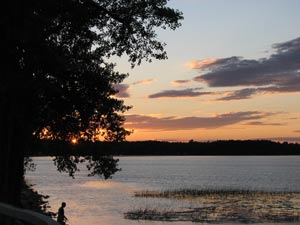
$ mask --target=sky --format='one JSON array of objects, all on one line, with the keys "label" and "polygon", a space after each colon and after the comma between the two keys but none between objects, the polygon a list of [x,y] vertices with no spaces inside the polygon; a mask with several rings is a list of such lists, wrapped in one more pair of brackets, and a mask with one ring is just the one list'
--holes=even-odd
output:
[{"label": "sky", "polygon": [[123,99],[126,105],[134,106],[126,114],[126,122],[125,127],[134,131],[126,140],[131,141],[151,140],[168,141],[200,141],[265,139],[279,141],[300,142],[300,106],[299,102],[300,92],[300,0],[170,0],[168,5],[183,12],[184,19],[181,27],[175,30],[157,30],[158,39],[166,43],[167,60],[154,60],[150,63],[144,62],[132,69],[125,56],[116,60],[116,70],[123,73],[129,73],[129,77],[124,80],[122,84],[118,86],[119,90],[117,97]]}]

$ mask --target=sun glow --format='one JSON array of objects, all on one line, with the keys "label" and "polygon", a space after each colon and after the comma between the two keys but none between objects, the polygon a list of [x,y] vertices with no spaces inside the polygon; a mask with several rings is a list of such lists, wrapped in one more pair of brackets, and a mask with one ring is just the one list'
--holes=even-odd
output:
[{"label": "sun glow", "polygon": [[75,138],[74,137],[71,141],[71,143],[75,145],[76,144],[78,143],[78,140]]},{"label": "sun glow", "polygon": [[118,182],[102,181],[90,181],[80,185],[82,187],[88,188],[101,189],[114,188],[124,186],[124,184]]}]

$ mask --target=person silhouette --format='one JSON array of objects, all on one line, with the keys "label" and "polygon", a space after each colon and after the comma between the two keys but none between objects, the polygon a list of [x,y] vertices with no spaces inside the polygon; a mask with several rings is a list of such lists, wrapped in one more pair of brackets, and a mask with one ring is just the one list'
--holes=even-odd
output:
[{"label": "person silhouette", "polygon": [[64,213],[64,208],[66,207],[66,203],[64,202],[62,202],[61,206],[58,211],[57,222],[63,225],[66,225],[66,221],[68,220]]}]

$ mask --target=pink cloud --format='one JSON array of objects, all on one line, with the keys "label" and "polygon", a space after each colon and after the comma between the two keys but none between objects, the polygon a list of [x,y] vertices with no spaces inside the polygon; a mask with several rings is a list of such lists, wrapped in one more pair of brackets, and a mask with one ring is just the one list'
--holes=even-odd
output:
[{"label": "pink cloud", "polygon": [[156,79],[147,79],[138,81],[132,83],[132,85],[145,85],[153,83],[155,80]]},{"label": "pink cloud", "polygon": [[192,82],[192,80],[174,80],[176,81],[172,81],[171,84],[174,86],[181,86]]},{"label": "pink cloud", "polygon": [[122,98],[126,98],[130,97],[130,94],[128,93],[128,89],[131,87],[127,84],[115,84],[114,86],[115,90],[119,91],[114,95],[117,97]]},{"label": "pink cloud", "polygon": [[174,117],[158,117],[146,115],[126,115],[126,127],[129,127],[133,129],[156,130],[178,130],[203,129],[211,129],[236,124],[247,121],[263,119],[269,117],[273,113],[254,111],[247,111],[243,112],[236,112],[221,114],[216,116],[210,117],[180,117],[182,118]]},{"label": "pink cloud", "polygon": [[185,65],[190,68],[193,69],[198,69],[207,67],[212,65],[218,61],[218,59],[216,58],[206,58],[208,59],[197,60],[189,62],[188,61]]},{"label": "pink cloud", "polygon": [[189,98],[201,96],[205,95],[209,95],[212,93],[210,92],[205,92],[197,91],[202,88],[186,88],[188,89],[178,90],[166,90],[156,93],[149,95],[148,98]]},{"label": "pink cloud", "polygon": [[245,123],[245,125],[249,125],[260,126],[282,126],[287,124],[281,123],[270,123],[259,121],[253,121]]}]

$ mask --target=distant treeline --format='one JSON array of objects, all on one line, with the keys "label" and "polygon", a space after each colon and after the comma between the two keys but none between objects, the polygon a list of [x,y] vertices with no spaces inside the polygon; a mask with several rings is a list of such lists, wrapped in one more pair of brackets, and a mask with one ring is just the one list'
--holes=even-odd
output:
[{"label": "distant treeline", "polygon": [[31,156],[73,155],[82,155],[105,154],[117,156],[126,156],[141,155],[145,156],[150,155],[181,155],[179,156],[188,155],[300,155],[300,144],[288,143],[286,142],[282,143],[265,140],[224,140],[208,142],[201,142],[191,141],[187,143],[185,142],[173,142],[151,141],[121,142],[116,143],[108,142],[82,142],[74,145],[68,142],[45,140],[39,140],[32,149]]}]

